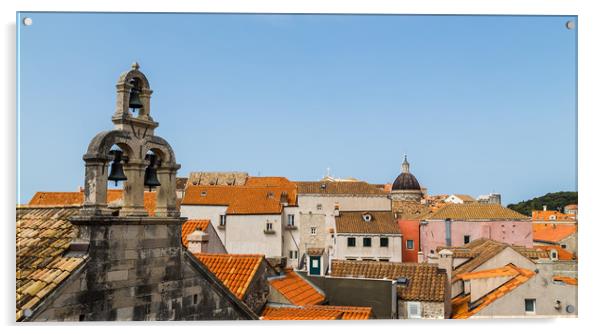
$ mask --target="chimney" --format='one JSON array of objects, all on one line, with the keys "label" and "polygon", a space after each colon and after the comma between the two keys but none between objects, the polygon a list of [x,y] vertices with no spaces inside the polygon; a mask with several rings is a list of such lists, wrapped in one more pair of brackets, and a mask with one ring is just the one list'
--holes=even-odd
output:
[{"label": "chimney", "polygon": [[453,268],[453,252],[448,249],[443,249],[438,253],[439,255],[438,266],[439,269],[444,269],[446,272],[448,279],[448,281],[451,281],[451,277]]},{"label": "chimney", "polygon": [[191,253],[195,254],[202,253],[202,246],[203,242],[207,240],[206,234],[202,231],[198,229],[197,229],[191,233],[187,236],[188,244],[187,248]]},{"label": "chimney", "polygon": [[543,205],[543,211],[547,211],[547,205]]},{"label": "chimney", "polygon": [[340,215],[340,208],[338,203],[335,203],[334,210],[334,216],[337,217]]},{"label": "chimney", "polygon": [[288,206],[288,193],[284,191],[280,194],[280,204],[284,206]]}]

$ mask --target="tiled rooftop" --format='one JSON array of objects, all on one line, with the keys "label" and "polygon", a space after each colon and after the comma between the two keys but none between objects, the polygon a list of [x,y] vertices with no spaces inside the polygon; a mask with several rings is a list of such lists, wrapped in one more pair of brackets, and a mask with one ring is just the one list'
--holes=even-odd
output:
[{"label": "tiled rooftop", "polygon": [[466,280],[478,278],[484,278],[479,275],[486,277],[497,271],[502,272],[514,272],[513,278],[500,286],[496,289],[482,297],[474,303],[470,303],[470,294],[462,295],[452,299],[452,319],[462,319],[469,318],[497,300],[510,292],[529,280],[535,273],[529,270],[509,264],[502,268],[472,273],[473,276],[467,276]]},{"label": "tiled rooftop", "polygon": [[[63,206],[82,206],[84,199],[84,194],[82,190],[77,192],[36,192],[27,205],[34,206],[46,206],[50,207]],[[156,208],[156,192],[150,192],[144,191],[144,205],[149,215],[153,216]],[[122,200],[123,196],[123,191],[120,189],[109,189],[107,192],[107,203],[110,205]]]},{"label": "tiled rooftop", "polygon": [[574,253],[570,252],[558,245],[547,245],[543,246],[539,245],[538,246],[534,246],[535,249],[542,250],[548,252],[553,249],[557,251],[559,260],[567,261],[568,260],[575,260],[578,258],[577,257]]},{"label": "tiled rooftop", "polygon": [[554,276],[553,279],[555,281],[562,282],[569,285],[578,285],[577,280],[577,278],[565,276]]},{"label": "tiled rooftop", "polygon": [[521,214],[517,212],[497,204],[474,203],[460,204],[450,203],[424,218],[428,220],[442,220],[446,219],[461,220],[530,220],[530,217]]},{"label": "tiled rooftop", "polygon": [[532,213],[532,219],[539,221],[575,221],[576,218],[574,214],[565,214],[559,211],[553,210],[533,210]]},{"label": "tiled rooftop", "polygon": [[284,276],[270,280],[269,282],[271,286],[279,292],[294,305],[314,305],[323,303],[325,300],[325,296],[298,274],[290,269],[287,269]]},{"label": "tiled rooftop", "polygon": [[182,226],[182,243],[186,248],[188,245],[188,241],[187,237],[193,232],[198,229],[198,230],[205,231],[209,224],[210,224],[210,220],[187,220]]},{"label": "tiled rooftop", "polygon": [[224,254],[214,254],[201,253],[193,255],[212,271],[217,278],[221,280],[226,287],[237,297],[242,300],[244,297],[264,258],[263,255]]},{"label": "tiled rooftop", "polygon": [[291,307],[281,306],[283,307],[265,306],[261,319],[264,320],[365,320],[370,319],[372,315],[372,311],[371,307],[332,306],[318,305],[307,305],[309,306],[297,307]]},{"label": "tiled rooftop", "polygon": [[[341,211],[338,216],[335,217],[336,229],[337,233],[348,233],[371,234],[395,234],[400,235],[399,225],[395,222],[392,211]],[[362,218],[365,213],[371,216],[370,221],[366,221]]]},{"label": "tiled rooftop", "polygon": [[533,224],[533,240],[551,243],[556,243],[566,238],[572,234],[577,232],[577,224],[554,224],[550,223],[548,224]]},{"label": "tiled rooftop", "polygon": [[398,294],[404,300],[408,300],[441,302],[444,301],[447,281],[447,276],[444,271],[439,271],[436,264],[416,263],[376,262],[366,261],[353,261],[333,260],[331,266],[331,276],[336,277],[370,278],[379,279],[388,279],[395,280],[401,277],[409,278],[409,284],[405,287],[398,286]]},{"label": "tiled rooftop", "polygon": [[277,214],[282,211],[281,196],[285,193],[287,205],[293,206],[296,205],[296,185],[285,178],[279,177],[250,177],[245,185],[220,186],[203,185],[197,186],[189,185],[182,201],[182,205],[189,205],[228,206],[227,214]]},{"label": "tiled rooftop", "polygon": [[475,202],[475,200],[472,196],[465,194],[452,194],[455,196],[465,202]]},{"label": "tiled rooftop", "polygon": [[16,239],[16,320],[22,319],[26,309],[32,309],[37,306],[39,302],[63,281],[84,261],[85,257],[65,257],[64,254],[68,248],[72,239],[76,236],[76,228],[66,219],[79,213],[79,207],[31,207],[17,207]]},{"label": "tiled rooftop", "polygon": [[387,195],[388,192],[375,186],[362,181],[344,182],[320,181],[312,182],[300,181],[296,181],[296,186],[297,184],[299,194],[318,194],[341,195]]},{"label": "tiled rooftop", "polygon": [[452,273],[452,282],[459,280],[459,275],[471,272],[498,254],[507,247],[510,247],[522,255],[530,259],[548,258],[548,254],[547,251],[539,251],[536,249],[514,246],[489,239],[484,239],[477,239],[461,247],[438,247],[437,250],[446,249],[452,251],[454,257],[470,259],[454,269]]}]

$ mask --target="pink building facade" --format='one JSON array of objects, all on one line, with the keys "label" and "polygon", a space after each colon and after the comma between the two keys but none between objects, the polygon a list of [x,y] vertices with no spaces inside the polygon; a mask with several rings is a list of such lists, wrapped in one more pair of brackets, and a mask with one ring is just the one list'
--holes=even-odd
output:
[{"label": "pink building facade", "polygon": [[440,246],[446,246],[459,247],[469,242],[481,238],[485,238],[518,246],[533,247],[532,222],[529,220],[485,220],[481,221],[475,220],[450,220],[428,220],[420,222],[420,242],[421,250],[425,257],[435,255],[437,252],[436,248]]}]

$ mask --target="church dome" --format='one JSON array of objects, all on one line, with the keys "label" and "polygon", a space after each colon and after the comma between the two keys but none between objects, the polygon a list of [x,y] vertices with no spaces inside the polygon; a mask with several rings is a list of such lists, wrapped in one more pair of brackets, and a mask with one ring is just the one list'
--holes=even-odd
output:
[{"label": "church dome", "polygon": [[399,190],[421,190],[420,184],[414,175],[409,172],[409,164],[406,157],[404,157],[404,161],[402,165],[402,172],[395,180],[392,186],[392,191]]}]

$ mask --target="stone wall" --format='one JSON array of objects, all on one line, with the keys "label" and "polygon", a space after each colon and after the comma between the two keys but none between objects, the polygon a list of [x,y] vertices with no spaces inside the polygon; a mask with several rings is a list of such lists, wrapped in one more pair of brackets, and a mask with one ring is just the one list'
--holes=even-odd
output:
[{"label": "stone wall", "polygon": [[244,298],[244,303],[257,314],[260,314],[268,300],[270,292],[270,286],[268,282],[268,277],[275,276],[276,272],[267,264],[267,261],[262,261],[257,273],[249,286],[248,291]]},{"label": "stone wall", "polygon": [[[446,317],[445,302],[420,302],[421,318],[428,319],[445,319]],[[398,311],[399,319],[408,319],[408,302],[400,299],[398,302]]]},{"label": "stone wall", "polygon": [[155,320],[215,320],[256,319],[256,315],[230,293],[224,285],[197,260],[183,249],[181,242],[181,220],[175,219],[120,217],[93,217],[80,219],[76,218],[71,222],[78,225],[78,242],[89,242],[88,257],[85,264],[78,270],[35,311],[31,319],[36,321]]}]

